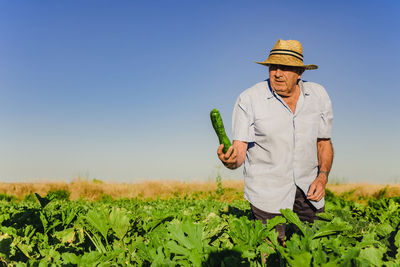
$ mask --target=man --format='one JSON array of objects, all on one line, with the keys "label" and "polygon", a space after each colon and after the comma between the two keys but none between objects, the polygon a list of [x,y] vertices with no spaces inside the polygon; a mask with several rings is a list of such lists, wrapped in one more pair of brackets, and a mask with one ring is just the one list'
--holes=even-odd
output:
[{"label": "man", "polygon": [[[311,82],[301,81],[301,75],[306,70],[318,69],[317,65],[303,65],[303,51],[301,43],[295,40],[279,40],[270,52],[268,59],[262,62],[255,62],[269,67],[269,79],[259,83],[244,91],[238,98],[233,110],[233,145],[224,155],[222,151],[223,145],[219,146],[217,153],[220,159],[227,168],[236,169],[244,163],[245,197],[250,203],[255,218],[264,222],[280,214],[280,209],[290,208],[297,213],[302,221],[312,222],[317,218],[316,213],[324,211],[324,201],[325,189],[333,158],[333,150],[331,142],[331,126],[333,117],[331,103],[328,95],[322,86]],[[283,240],[285,233],[285,225],[277,228],[279,235],[279,239]]]}]

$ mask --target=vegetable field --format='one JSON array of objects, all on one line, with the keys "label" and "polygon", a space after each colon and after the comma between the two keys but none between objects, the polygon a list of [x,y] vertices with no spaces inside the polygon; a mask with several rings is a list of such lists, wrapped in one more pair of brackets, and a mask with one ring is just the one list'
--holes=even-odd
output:
[{"label": "vegetable field", "polygon": [[[228,202],[220,201],[223,190],[214,192],[205,198],[187,197],[175,197],[165,200],[117,199],[105,198],[94,202],[82,200],[70,201],[68,191],[53,191],[46,196],[30,195],[21,202],[3,195],[0,204],[0,264],[4,266],[400,266],[400,198],[371,198],[366,205],[347,201],[328,192],[326,210],[319,220],[312,225],[300,222],[297,216],[289,210],[282,210],[283,216],[271,220],[265,225],[253,221],[249,205],[244,199]],[[285,244],[277,243],[277,234],[273,227],[280,223],[287,223],[287,234]]]}]

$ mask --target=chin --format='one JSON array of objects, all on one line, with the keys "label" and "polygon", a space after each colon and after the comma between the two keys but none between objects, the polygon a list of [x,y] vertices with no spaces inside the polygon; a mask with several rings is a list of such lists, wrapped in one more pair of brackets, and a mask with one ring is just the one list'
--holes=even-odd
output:
[{"label": "chin", "polygon": [[281,96],[289,96],[288,92],[285,90],[275,90],[276,93]]},{"label": "chin", "polygon": [[287,90],[287,87],[285,85],[281,84],[271,84],[271,87],[276,91],[280,91],[278,92],[285,91]]},{"label": "chin", "polygon": [[278,95],[282,97],[288,97],[291,95],[284,93],[279,93],[278,91]]},{"label": "chin", "polygon": [[286,94],[287,93],[287,89],[285,88],[279,89],[281,88],[277,88],[276,90],[275,88],[275,92],[279,93],[280,94]]}]

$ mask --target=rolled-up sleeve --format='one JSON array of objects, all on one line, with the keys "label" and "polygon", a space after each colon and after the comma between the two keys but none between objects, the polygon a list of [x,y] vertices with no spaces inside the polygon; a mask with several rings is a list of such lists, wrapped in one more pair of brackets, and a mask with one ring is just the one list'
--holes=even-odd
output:
[{"label": "rolled-up sleeve", "polygon": [[327,139],[331,138],[331,131],[333,118],[333,114],[331,101],[328,95],[324,89],[322,96],[321,111],[321,115],[318,134],[318,138],[322,138]]},{"label": "rolled-up sleeve", "polygon": [[252,108],[251,103],[249,97],[243,96],[241,94],[238,98],[234,107],[232,121],[233,140],[237,140],[245,142],[254,142],[255,138],[254,129],[254,117]]}]

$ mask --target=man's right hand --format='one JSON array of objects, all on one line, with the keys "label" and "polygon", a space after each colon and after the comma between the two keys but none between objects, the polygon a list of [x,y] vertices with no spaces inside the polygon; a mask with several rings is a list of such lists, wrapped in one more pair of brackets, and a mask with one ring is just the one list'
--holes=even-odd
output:
[{"label": "man's right hand", "polygon": [[230,169],[235,169],[241,166],[245,160],[248,143],[242,141],[234,140],[232,145],[224,155],[223,150],[223,145],[221,144],[218,148],[217,153],[219,158],[226,167]]},{"label": "man's right hand", "polygon": [[217,153],[219,158],[226,167],[230,169],[236,169],[237,167],[237,149],[234,149],[234,145],[233,147],[232,145],[224,155],[223,150],[224,145],[222,143],[218,148]]}]

